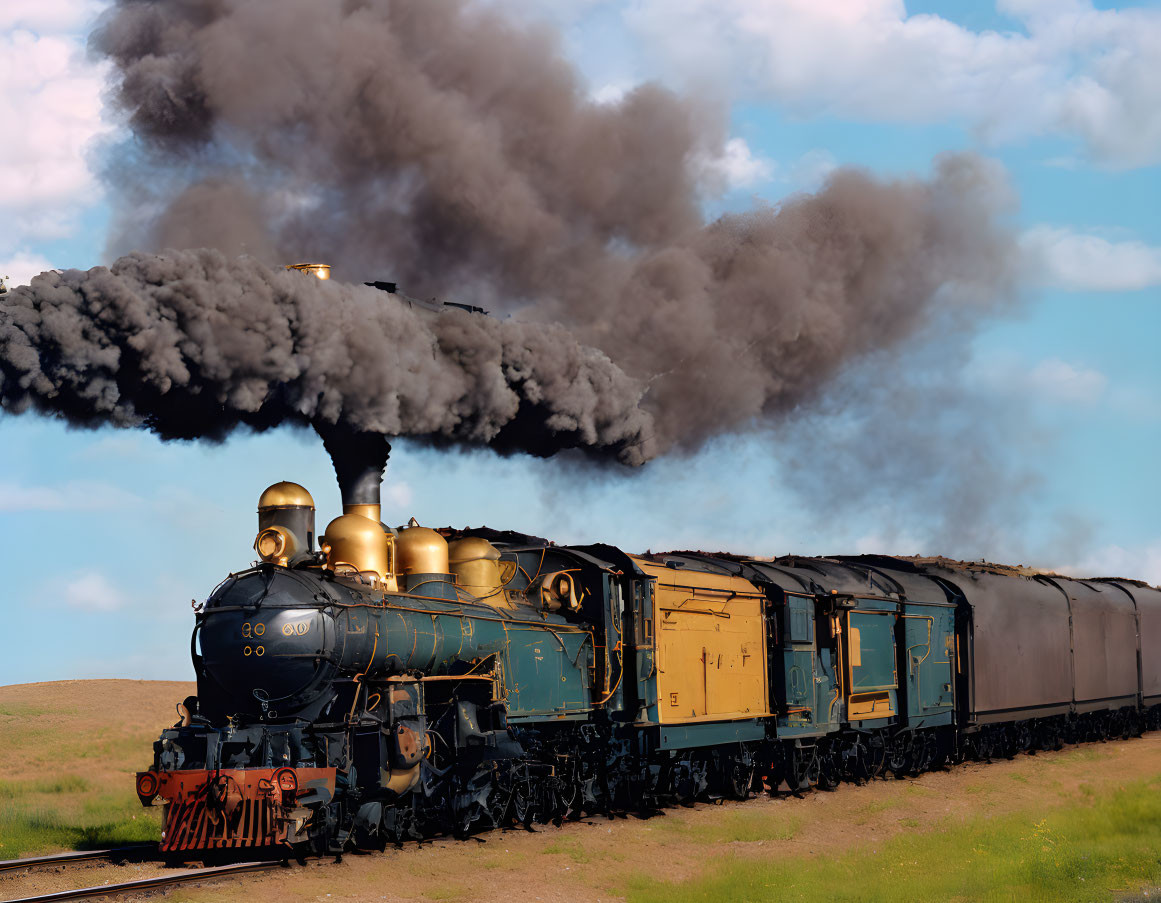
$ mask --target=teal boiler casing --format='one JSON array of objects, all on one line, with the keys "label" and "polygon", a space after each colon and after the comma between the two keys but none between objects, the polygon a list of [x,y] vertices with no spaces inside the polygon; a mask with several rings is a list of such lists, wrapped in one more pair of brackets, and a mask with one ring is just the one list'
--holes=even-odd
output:
[{"label": "teal boiler casing", "polygon": [[[589,630],[559,615],[526,607],[500,609],[481,604],[395,594],[382,597],[338,581],[321,579],[313,573],[264,566],[229,577],[211,596],[195,630],[196,661],[202,661],[218,686],[199,691],[199,696],[228,698],[229,713],[259,714],[263,703],[284,715],[311,710],[339,674],[355,674],[372,681],[409,671],[424,676],[495,672],[510,719],[582,716],[592,709],[593,640]],[[257,688],[257,695],[235,693],[237,686]]]},{"label": "teal boiler casing", "polygon": [[[336,612],[336,632],[343,638],[341,666],[374,678],[411,670],[432,676],[450,674],[458,663],[478,664],[478,673],[498,672],[500,686],[506,700],[509,720],[556,715],[582,714],[591,710],[592,638],[590,632],[550,613],[542,615],[532,609],[495,609],[489,606],[389,595],[383,606],[345,607]],[[495,664],[483,660],[493,656]]]}]

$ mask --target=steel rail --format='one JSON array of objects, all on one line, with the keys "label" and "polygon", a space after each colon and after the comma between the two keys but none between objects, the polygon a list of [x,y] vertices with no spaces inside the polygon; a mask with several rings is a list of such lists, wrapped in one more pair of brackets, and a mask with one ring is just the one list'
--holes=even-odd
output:
[{"label": "steel rail", "polygon": [[100,885],[13,899],[2,903],[46,903],[50,901],[67,900],[116,895],[175,884],[203,881],[226,876],[284,866],[283,860],[242,863],[188,870],[116,884]]},{"label": "steel rail", "polygon": [[114,861],[154,853],[159,849],[157,842],[144,842],[114,848],[80,851],[11,860],[0,860],[0,872],[44,866],[105,859]]}]

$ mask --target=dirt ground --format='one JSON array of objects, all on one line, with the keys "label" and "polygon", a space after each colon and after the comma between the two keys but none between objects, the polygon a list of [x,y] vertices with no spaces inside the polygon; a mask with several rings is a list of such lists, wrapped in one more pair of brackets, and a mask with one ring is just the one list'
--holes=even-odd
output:
[{"label": "dirt ground", "polygon": [[[836,792],[677,809],[652,818],[595,818],[557,828],[495,832],[470,841],[439,840],[373,855],[347,855],[341,863],[320,862],[165,892],[169,901],[236,901],[243,892],[250,903],[298,900],[473,901],[613,901],[621,899],[636,875],[662,873],[671,879],[690,877],[721,856],[773,858],[828,855],[875,845],[899,833],[939,830],[976,818],[1027,812],[1031,818],[1054,806],[1085,801],[1129,783],[1161,774],[1161,732],[1134,740],[1084,746],[992,763],[972,764],[903,781],[877,781],[863,787],[844,785]],[[149,762],[151,741],[161,727],[173,722],[173,704],[192,691],[187,684],[126,681],[84,681],[0,687],[0,766],[11,781],[80,768],[90,782],[133,799],[132,772]],[[0,899],[143,877],[161,870],[158,865],[80,866],[16,878],[0,876]]]}]

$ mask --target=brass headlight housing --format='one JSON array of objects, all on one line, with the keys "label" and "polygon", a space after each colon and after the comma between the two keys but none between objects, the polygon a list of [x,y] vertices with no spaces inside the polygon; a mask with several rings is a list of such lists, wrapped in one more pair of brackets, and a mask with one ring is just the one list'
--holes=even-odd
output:
[{"label": "brass headlight housing", "polygon": [[311,552],[314,544],[315,516],[314,500],[308,491],[299,484],[288,481],[281,481],[270,486],[261,494],[258,504],[258,533],[253,547],[262,560],[285,566],[298,555]]}]

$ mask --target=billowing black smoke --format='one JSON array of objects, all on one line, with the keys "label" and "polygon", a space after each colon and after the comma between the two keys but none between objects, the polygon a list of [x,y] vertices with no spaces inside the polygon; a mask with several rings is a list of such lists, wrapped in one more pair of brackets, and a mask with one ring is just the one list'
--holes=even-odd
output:
[{"label": "billowing black smoke", "polygon": [[[465,0],[168,0],[118,0],[101,22],[92,47],[114,63],[113,100],[132,132],[107,172],[120,210],[114,248],[210,247],[219,250],[127,256],[108,270],[45,276],[13,294],[0,318],[0,403],[10,409],[32,406],[82,422],[144,423],[165,436],[219,435],[240,423],[262,428],[285,418],[545,454],[577,446],[632,464],[672,449],[691,450],[717,435],[765,426],[813,403],[826,385],[866,355],[897,347],[935,322],[967,324],[1008,296],[1012,243],[1000,227],[995,172],[970,155],[941,158],[930,180],[878,181],[858,171],[838,171],[819,193],[705,224],[702,215],[705,164],[723,152],[725,113],[646,84],[611,105],[592,102],[552,35]],[[395,278],[411,293],[475,301],[512,318],[499,321],[457,314],[425,319],[360,288],[320,284],[264,268],[299,259],[325,259],[340,279]]]},{"label": "billowing black smoke", "polygon": [[250,258],[228,259],[216,250],[127,255],[108,268],[44,274],[8,293],[0,306],[0,406],[15,413],[30,408],[82,425],[145,426],[164,438],[221,438],[240,425],[262,430],[284,422],[311,423],[326,435],[336,423],[346,430],[504,446],[506,432],[517,425],[542,453],[578,446],[637,464],[649,454],[649,421],[638,405],[641,389],[600,352],[581,346],[562,327],[491,318],[454,309],[434,314],[371,288],[324,282],[299,272],[274,271]]},{"label": "billowing black smoke", "polygon": [[390,444],[381,433],[356,431],[344,425],[315,425],[333,463],[345,512],[348,506],[372,506],[377,510],[381,503],[380,486],[391,449]]}]

